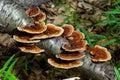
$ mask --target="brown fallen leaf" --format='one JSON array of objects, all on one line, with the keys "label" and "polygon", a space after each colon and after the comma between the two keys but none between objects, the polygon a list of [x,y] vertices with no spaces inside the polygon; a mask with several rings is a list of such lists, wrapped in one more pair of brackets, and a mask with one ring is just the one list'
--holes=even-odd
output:
[{"label": "brown fallen leaf", "polygon": [[66,17],[61,15],[56,16],[52,17],[48,16],[48,17],[51,21],[51,23],[56,24],[54,25],[61,24],[63,22]]}]

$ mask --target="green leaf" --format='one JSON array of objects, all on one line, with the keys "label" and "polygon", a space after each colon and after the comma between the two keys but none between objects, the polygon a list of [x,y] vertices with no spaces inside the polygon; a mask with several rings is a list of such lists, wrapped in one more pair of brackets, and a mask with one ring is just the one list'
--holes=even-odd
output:
[{"label": "green leaf", "polygon": [[[4,80],[18,80],[18,78],[14,76],[14,74],[11,73],[12,70],[14,66],[18,59],[15,59],[15,61],[13,61],[12,63],[11,62],[15,55],[11,56],[6,62],[0,71],[0,78]],[[11,64],[10,64],[11,63]]]},{"label": "green leaf", "polygon": [[106,24],[113,24],[117,22],[118,21],[114,19],[112,20],[106,20],[97,22],[94,26]]},{"label": "green leaf", "polygon": [[117,1],[113,4],[117,5],[120,4],[120,0],[116,0]]},{"label": "green leaf", "polygon": [[6,62],[0,71],[0,74],[4,72],[6,68],[7,70],[8,66],[14,57],[16,55],[14,55],[10,57]]},{"label": "green leaf", "polygon": [[111,11],[107,11],[103,13],[111,15],[120,14],[120,8],[118,8]]},{"label": "green leaf", "polygon": [[94,26],[106,24],[110,24],[109,25],[118,23],[119,21],[118,17],[117,19],[115,15],[109,15],[107,19],[100,21],[97,22]]},{"label": "green leaf", "polygon": [[87,34],[91,37],[94,36],[100,38],[104,38],[102,39],[106,38],[106,36],[98,34]]},{"label": "green leaf", "polygon": [[9,75],[7,79],[8,80],[20,80],[15,76],[13,75],[15,74],[10,74],[12,73],[8,74]]},{"label": "green leaf", "polygon": [[110,27],[106,34],[107,36],[111,34],[110,33],[119,27],[120,27],[120,23],[118,23],[112,27]]},{"label": "green leaf", "polygon": [[104,47],[112,43],[117,41],[117,39],[112,39],[100,45]]},{"label": "green leaf", "polygon": [[15,59],[15,60],[9,67],[7,71],[10,72],[11,72],[18,59]]},{"label": "green leaf", "polygon": [[120,80],[120,74],[117,68],[114,66],[114,71],[117,78],[117,80]]},{"label": "green leaf", "polygon": [[4,76],[4,80],[6,80],[9,76],[9,74],[13,74],[10,72],[12,71],[14,66],[18,59],[17,59],[13,62],[12,62],[5,74]]}]

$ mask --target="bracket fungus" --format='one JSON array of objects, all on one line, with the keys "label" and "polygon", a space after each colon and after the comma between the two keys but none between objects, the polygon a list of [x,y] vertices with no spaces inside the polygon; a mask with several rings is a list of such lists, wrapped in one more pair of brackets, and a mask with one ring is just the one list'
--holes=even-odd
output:
[{"label": "bracket fungus", "polygon": [[74,31],[71,35],[66,38],[71,42],[78,42],[82,39],[84,39],[84,34],[79,31]]},{"label": "bracket fungus", "polygon": [[100,45],[95,45],[95,46],[91,48],[90,46],[87,51],[92,55],[92,61],[96,61],[94,62],[101,61],[107,61],[111,59],[111,55],[109,51],[104,47],[98,46]]},{"label": "bracket fungus", "polygon": [[45,20],[46,18],[46,14],[39,9],[39,7],[35,7],[33,8],[28,8],[30,9],[26,10],[26,14],[30,16],[35,22],[41,22]]},{"label": "bracket fungus", "polygon": [[[29,16],[32,18],[33,18],[33,19],[35,23],[34,25],[21,27],[17,27],[17,28],[19,31],[20,32],[25,32],[24,34],[16,35],[13,36],[13,39],[16,40],[16,41],[22,43],[20,44],[24,46],[19,46],[19,48],[22,52],[37,53],[43,52],[44,50],[36,46],[36,44],[34,44],[35,43],[39,42],[41,40],[39,39],[44,39],[48,38],[61,36],[64,31],[63,29],[52,24],[50,24],[44,25],[46,24],[42,21],[44,21],[46,17],[45,13],[44,13],[41,11],[40,10],[37,6],[36,8],[31,8],[26,11],[26,12],[28,15]],[[37,17],[39,21],[38,21],[34,20],[36,17],[37,20]],[[34,45],[30,45],[32,44],[33,42],[33,44]],[[38,17],[39,16],[41,17]],[[25,44],[27,45],[24,45]]]},{"label": "bracket fungus", "polygon": [[45,23],[43,22],[46,18],[45,12],[44,14],[42,11],[38,8],[40,7],[37,7],[33,8],[28,8],[30,9],[26,10],[26,14],[30,17],[32,18],[35,23],[35,25],[27,26],[21,27],[17,27],[18,30],[21,31],[33,34],[36,34],[43,33],[46,29]]},{"label": "bracket fungus", "polygon": [[[92,77],[92,79],[97,80],[93,78],[96,77],[101,77],[98,79],[102,80],[107,78],[107,80],[110,79],[108,74],[104,73],[107,72],[109,73],[109,70],[111,71],[111,67],[110,70],[108,65],[109,64],[103,65],[98,65],[91,61],[90,60],[88,55],[90,55],[86,53],[84,54],[80,53],[88,49],[90,53],[92,56],[92,60],[95,61],[106,61],[111,59],[111,56],[109,52],[104,47],[96,46],[95,46],[91,48],[85,48],[86,44],[87,46],[87,42],[84,38],[84,36],[81,32],[77,31],[74,31],[74,27],[71,25],[64,25],[64,27],[60,28],[61,32],[58,30],[57,34],[59,34],[60,35],[55,35],[53,36],[53,33],[56,33],[56,31],[51,29],[53,32],[48,32],[49,30],[48,25],[44,24],[44,21],[46,17],[45,13],[41,12],[39,8],[31,8],[26,11],[26,12],[29,16],[29,17],[26,15],[24,9],[21,9],[24,7],[20,7],[21,5],[16,4],[13,0],[0,0],[0,4],[1,10],[3,13],[1,17],[1,24],[4,26],[8,26],[4,28],[9,32],[13,31],[17,26],[19,31],[18,34],[25,32],[25,35],[22,36],[18,35],[13,36],[13,38],[18,42],[14,42],[18,44],[19,49],[23,52],[28,53],[32,53],[37,54],[45,51],[46,53],[48,50],[48,53],[53,52],[52,54],[54,57],[55,58],[50,58],[48,59],[48,63],[55,67],[64,69],[68,69],[76,67],[82,66],[84,67],[79,68],[79,70],[77,69],[80,73],[86,74],[85,77],[88,76]],[[35,43],[37,40],[38,42],[41,38],[38,40],[32,37],[35,35],[40,35],[38,34],[42,35],[41,34],[45,36],[47,35],[47,39],[41,41],[41,43],[46,46],[42,47],[39,43]],[[34,2],[34,4],[36,4],[38,0],[19,0],[17,1],[28,2]],[[53,39],[49,37],[52,35],[52,37],[57,37]],[[50,55],[48,54],[48,57],[52,56]],[[81,61],[79,59],[83,58],[84,57]],[[8,13],[6,14],[5,12],[7,11]],[[104,75],[101,75],[101,71],[102,73]],[[59,39],[58,38],[58,37],[62,37]],[[18,25],[22,25],[21,27]],[[59,40],[61,39],[65,39],[63,40]],[[63,42],[65,42],[65,46],[64,44]],[[83,65],[83,61],[84,62],[84,65]],[[44,42],[45,40],[46,42],[46,43]],[[83,56],[87,55],[86,56],[86,57]],[[27,26],[30,25],[32,26]],[[66,44],[68,43],[69,45]],[[58,28],[57,26],[56,28]],[[4,30],[3,28],[2,30]],[[66,47],[67,45],[67,49]],[[106,70],[104,69],[108,69]],[[18,16],[15,16],[16,15]],[[49,38],[51,39],[48,39]],[[42,42],[43,41],[43,44]],[[56,47],[57,46],[59,47]],[[41,47],[43,48],[40,48]],[[110,75],[111,77],[111,74]]]},{"label": "bracket fungus", "polygon": [[40,12],[40,14],[35,17],[32,17],[32,19],[36,22],[41,22],[45,20],[46,19],[46,15],[42,12]]},{"label": "bracket fungus", "polygon": [[71,51],[69,52],[78,51],[82,52],[86,50],[86,48],[87,42],[85,40],[81,40],[78,42],[73,43],[75,42],[68,42],[71,44],[67,45],[69,44],[66,44],[61,47],[66,51]]},{"label": "bracket fungus", "polygon": [[[24,34],[20,35],[14,35],[13,38],[15,40],[18,42],[20,42],[22,46],[20,46],[18,45],[20,50],[23,52],[30,53],[39,53],[44,52],[44,49],[39,48],[39,47],[34,44],[35,43],[39,42],[41,40],[30,39],[31,36],[42,33],[46,31],[47,27],[43,21],[44,21],[46,17],[45,12],[44,14],[41,10],[40,12],[40,9],[37,7],[33,8],[29,8],[26,12],[26,14],[34,20],[35,24],[33,25],[28,26],[18,27],[16,28],[21,32],[27,32],[23,35]],[[37,16],[39,16],[39,22],[38,20],[36,21],[33,19],[37,17]]]},{"label": "bracket fungus", "polygon": [[68,61],[72,60],[76,60],[84,57],[85,55],[79,52],[65,52],[67,51],[63,52],[58,54],[56,54],[56,58],[60,58],[62,60],[70,60]]},{"label": "bracket fungus", "polygon": [[59,53],[54,56],[54,58],[49,58],[48,61],[49,64],[57,68],[68,69],[81,66],[83,65],[83,61],[82,63],[79,59],[83,58],[85,55],[77,51],[75,52],[62,51],[64,52]]},{"label": "bracket fungus", "polygon": [[62,27],[64,30],[64,31],[62,35],[62,37],[66,39],[67,40],[69,44],[64,44],[62,45],[63,51],[60,53],[58,53],[56,54],[54,59],[52,58],[48,59],[48,63],[55,67],[60,68],[67,69],[76,67],[81,66],[83,65],[83,61],[82,63],[79,59],[83,58],[85,55],[80,52],[82,52],[86,49],[87,41],[84,40],[84,34],[79,31],[74,31],[74,27],[71,25],[66,24]]},{"label": "bracket fungus", "polygon": [[13,35],[13,39],[18,42],[25,43],[36,43],[40,41],[41,40],[30,40],[29,36],[23,36],[17,35]]},{"label": "bracket fungus", "polygon": [[69,36],[73,33],[74,29],[72,25],[64,24],[66,25],[63,25],[62,29],[63,27],[64,31],[62,35],[64,37],[65,37]]},{"label": "bracket fungus", "polygon": [[[33,43],[39,42],[42,38],[42,40],[54,37],[58,37],[60,36],[67,41],[67,43],[58,45],[56,46],[60,46],[62,48],[60,53],[53,54],[53,57],[51,57],[48,59],[48,63],[53,66],[57,68],[68,69],[81,66],[83,65],[83,62],[79,60],[85,56],[86,55],[81,53],[85,51],[85,50],[89,52],[92,56],[92,61],[106,61],[111,59],[111,56],[109,52],[103,47],[101,47],[97,45],[91,48],[92,47],[85,47],[87,46],[87,42],[83,33],[79,31],[73,29],[75,28],[72,25],[66,24],[61,28],[62,27],[57,27],[56,25],[52,24],[46,24],[42,21],[44,21],[46,17],[45,13],[41,12],[39,8],[38,7],[36,8],[31,8],[26,11],[27,14],[34,20],[35,24],[36,25],[21,27],[16,28],[21,32],[26,32],[24,33],[28,35],[14,35],[13,37],[17,42],[21,42],[22,43],[21,45],[23,46],[19,46],[19,49],[24,52],[31,53],[39,53],[44,52],[44,49],[46,48],[41,49],[41,48],[35,45],[38,45]],[[51,46],[53,46],[52,44]],[[51,50],[53,50],[52,48]]]},{"label": "bracket fungus", "polygon": [[17,27],[18,30],[24,32],[32,34],[39,34],[44,32],[47,28],[44,22],[38,22],[40,23],[36,22],[35,25],[27,26],[21,27]]},{"label": "bracket fungus", "polygon": [[29,53],[39,53],[44,52],[44,49],[42,49],[35,45],[22,45],[24,46],[20,46],[19,48],[22,52]]},{"label": "bracket fungus", "polygon": [[34,17],[38,15],[39,15],[40,11],[39,7],[33,7],[35,8],[30,8],[26,10],[26,14],[30,16],[30,17]]},{"label": "bracket fungus", "polygon": [[46,25],[47,27],[46,31],[42,32],[44,33],[38,34],[37,34],[31,37],[30,39],[42,39],[54,37],[61,36],[64,31],[63,29],[52,24],[48,24]]},{"label": "bracket fungus", "polygon": [[[78,31],[75,31],[71,32],[71,35],[64,37],[68,40],[69,44],[70,45],[66,44],[61,47],[66,51],[79,51],[83,52],[86,48],[87,42],[88,41],[84,40],[84,34],[82,32]],[[64,30],[67,31],[71,31],[69,30]],[[65,33],[62,35],[66,34],[68,33]],[[64,27],[63,29],[65,29]],[[70,29],[70,28],[69,27],[69,29]]]},{"label": "bracket fungus", "polygon": [[60,60],[62,61],[51,59],[53,58],[49,58],[48,61],[49,64],[57,68],[68,69],[81,66],[82,64],[83,66],[83,62],[82,62],[78,60],[72,61],[68,61]]}]

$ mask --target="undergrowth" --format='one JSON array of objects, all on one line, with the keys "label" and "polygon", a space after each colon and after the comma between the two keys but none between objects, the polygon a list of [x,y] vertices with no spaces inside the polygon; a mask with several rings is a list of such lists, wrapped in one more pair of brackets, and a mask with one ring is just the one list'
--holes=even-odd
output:
[{"label": "undergrowth", "polygon": [[[13,62],[12,61],[15,55],[11,56],[5,63],[2,68],[0,69],[0,78],[1,80],[20,80],[12,73],[12,70],[13,70],[14,66],[17,61],[17,59],[14,60]],[[12,62],[12,63],[11,62]]]},{"label": "undergrowth", "polygon": [[[105,11],[101,14],[103,15],[107,15],[108,16],[107,19],[100,21],[98,21],[95,25],[95,26],[104,25],[104,24],[107,25],[107,30],[105,34],[103,35],[107,38],[105,39],[108,39],[108,41],[102,44],[101,45],[101,46],[105,46],[110,44],[114,42],[118,43],[119,47],[120,45],[120,0],[115,0],[115,2],[112,7],[111,10]],[[109,36],[109,40],[108,38]]]},{"label": "undergrowth", "polygon": [[[78,23],[77,22],[81,20],[85,22],[89,22],[89,20],[84,19],[79,16],[75,16],[78,15],[78,11],[77,10],[73,11],[72,10],[71,12],[69,7],[65,7],[65,10],[71,14],[72,15],[63,15],[66,16],[66,17],[62,23],[61,22],[60,26],[64,26],[62,25],[65,24],[69,23],[75,26],[76,29],[78,29],[85,34],[87,42],[88,42],[88,45],[92,47],[93,46],[94,46],[99,42],[103,40],[104,40],[106,41],[100,44],[98,44],[104,47],[105,47],[113,43],[117,43],[119,47],[120,45],[120,18],[116,16],[119,14],[120,14],[120,6],[117,4],[120,4],[120,1],[118,0],[117,0],[114,5],[112,4],[114,6],[111,11],[107,10],[109,11],[104,11],[104,12],[100,14],[102,15],[107,15],[107,18],[105,20],[99,21],[92,25],[95,27],[98,27],[102,25],[107,25],[107,29],[105,33],[106,34],[96,34],[98,33],[92,34],[88,34],[88,33],[87,29],[82,26]],[[69,5],[71,5],[70,2]],[[94,37],[96,38],[93,38]]]},{"label": "undergrowth", "polygon": [[117,80],[120,80],[120,73],[117,67],[114,66],[114,72],[116,76]]},{"label": "undergrowth", "polygon": [[[98,44],[104,47],[108,46],[113,43],[117,43],[117,44],[120,48],[120,0],[115,0],[110,2],[114,2],[115,3],[111,3],[111,10],[108,10],[101,13],[101,15],[106,15],[106,19],[104,20],[99,21],[92,25],[95,27],[98,27],[102,25],[108,26],[107,27],[104,34],[96,34],[98,33],[92,34],[88,34],[88,33],[87,29],[82,26],[78,23],[76,22],[79,20],[89,21],[78,16],[74,16],[78,14],[77,11],[77,10],[71,12],[69,7],[65,7],[65,10],[69,12],[72,15],[63,15],[67,17],[65,19],[60,25],[60,26],[64,26],[62,25],[65,24],[69,23],[75,26],[75,28],[79,30],[85,34],[85,37],[87,41],[89,46],[91,46],[91,47],[95,45],[100,41],[104,40],[106,41],[100,44]],[[114,72],[116,76],[117,80],[120,80],[120,74],[118,70],[119,67],[120,69],[120,63],[116,64],[118,65],[113,65],[114,68]],[[96,38],[91,38],[94,37]]]}]

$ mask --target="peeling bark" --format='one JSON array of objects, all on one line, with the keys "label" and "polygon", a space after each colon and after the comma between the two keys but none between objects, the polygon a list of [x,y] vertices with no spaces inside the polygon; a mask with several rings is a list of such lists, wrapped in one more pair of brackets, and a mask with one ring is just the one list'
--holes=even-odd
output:
[{"label": "peeling bark", "polygon": [[12,0],[15,2],[20,5],[26,9],[28,8],[37,6],[45,2],[52,1],[50,0]]},{"label": "peeling bark", "polygon": [[34,24],[33,20],[29,17],[28,16],[25,12],[25,10],[21,7],[19,7],[21,6],[12,1],[8,0],[0,0],[0,24],[2,25],[0,29],[2,29],[1,32],[2,30],[6,32],[10,32],[14,30],[16,27],[21,26],[31,25]]}]

